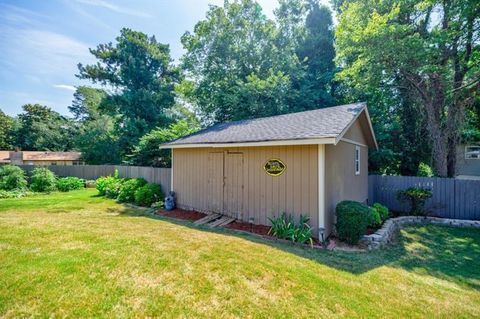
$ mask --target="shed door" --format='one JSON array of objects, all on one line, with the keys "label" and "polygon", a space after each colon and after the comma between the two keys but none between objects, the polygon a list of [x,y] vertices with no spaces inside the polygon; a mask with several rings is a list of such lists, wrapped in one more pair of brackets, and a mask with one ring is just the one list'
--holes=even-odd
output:
[{"label": "shed door", "polygon": [[240,214],[242,213],[243,209],[243,153],[233,152],[225,152],[224,179],[225,180],[224,187],[224,202],[223,213],[228,216],[235,218],[241,218]]},{"label": "shed door", "polygon": [[223,152],[209,153],[208,162],[208,188],[207,192],[208,196],[207,201],[208,199],[207,206],[209,211],[220,213],[223,213],[224,191],[224,156]]}]

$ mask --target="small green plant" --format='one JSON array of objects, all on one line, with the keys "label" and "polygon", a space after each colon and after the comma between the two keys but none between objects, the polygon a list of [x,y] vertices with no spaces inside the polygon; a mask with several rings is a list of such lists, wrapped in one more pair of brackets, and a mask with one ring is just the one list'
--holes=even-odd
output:
[{"label": "small green plant", "polygon": [[121,185],[119,193],[117,199],[121,202],[134,202],[135,200],[135,194],[136,190],[148,183],[145,179],[141,178],[135,178],[133,179],[127,180]]},{"label": "small green plant", "polygon": [[152,208],[160,209],[164,208],[164,201],[160,200],[156,202],[151,205]]},{"label": "small green plant", "polygon": [[105,196],[109,198],[116,199],[117,199],[120,193],[121,188],[123,184],[123,183],[127,181],[127,179],[115,178],[110,181],[110,182],[107,186],[105,192]]},{"label": "small green plant", "polygon": [[117,178],[116,178],[112,176],[107,176],[105,177],[101,177],[96,180],[96,188],[101,196],[105,196],[106,194],[107,189],[113,184],[116,182]]},{"label": "small green plant", "polygon": [[50,192],[56,190],[56,177],[54,173],[46,168],[36,168],[32,171],[31,182],[30,187],[32,191],[37,192]]},{"label": "small green plant", "polygon": [[56,185],[58,190],[63,192],[67,192],[73,190],[80,189],[84,188],[85,182],[84,180],[76,177],[66,177],[64,178],[59,178],[57,181]]},{"label": "small green plant", "polygon": [[8,191],[13,190],[21,190],[27,188],[27,180],[24,171],[20,167],[12,165],[6,165],[4,166],[0,166],[0,189]]},{"label": "small green plant", "polygon": [[381,226],[383,222],[380,215],[378,211],[372,208],[371,209],[371,218],[370,223],[368,226],[373,228],[377,228]]},{"label": "small green plant", "polygon": [[299,223],[295,225],[294,219],[292,215],[288,215],[284,212],[280,217],[269,218],[272,226],[268,233],[281,239],[285,239],[302,244],[308,242],[313,246],[313,243],[310,224],[308,224],[309,220],[309,217],[301,215],[299,219]]},{"label": "small green plant", "polygon": [[408,202],[410,205],[410,209],[409,214],[416,216],[426,216],[428,212],[426,211],[424,207],[427,200],[433,196],[431,190],[424,188],[411,187],[397,192],[397,200],[404,202]]},{"label": "small green plant", "polygon": [[372,207],[371,208],[378,213],[382,223],[386,221],[389,217],[390,219],[390,213],[389,209],[385,206],[379,203],[374,203]]},{"label": "small green plant", "polygon": [[15,190],[8,191],[4,190],[0,190],[0,199],[14,198],[18,198],[25,197],[32,194],[24,190],[15,189]]},{"label": "small green plant", "polygon": [[135,204],[142,206],[150,207],[154,203],[164,198],[164,194],[162,192],[160,185],[151,183],[148,183],[141,187],[136,190],[134,195],[135,199]]},{"label": "small green plant", "polygon": [[434,175],[432,169],[428,164],[421,162],[418,167],[417,176],[426,177],[431,177]]},{"label": "small green plant", "polygon": [[336,205],[336,214],[337,218],[336,227],[338,238],[350,244],[356,244],[366,232],[368,225],[373,223],[372,210],[367,205],[354,201],[342,201]]}]

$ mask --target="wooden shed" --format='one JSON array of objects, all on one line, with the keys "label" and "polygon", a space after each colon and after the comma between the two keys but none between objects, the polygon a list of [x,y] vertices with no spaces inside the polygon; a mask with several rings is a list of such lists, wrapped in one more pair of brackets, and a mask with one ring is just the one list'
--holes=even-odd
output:
[{"label": "wooden shed", "polygon": [[358,103],[270,117],[219,124],[165,144],[161,148],[172,148],[172,190],[176,193],[178,207],[190,210],[220,213],[247,222],[269,226],[269,219],[282,213],[293,214],[297,219],[300,214],[308,215],[316,238],[326,237],[331,233],[334,222],[335,205],[342,200],[368,201],[368,149],[377,147],[366,104]]}]

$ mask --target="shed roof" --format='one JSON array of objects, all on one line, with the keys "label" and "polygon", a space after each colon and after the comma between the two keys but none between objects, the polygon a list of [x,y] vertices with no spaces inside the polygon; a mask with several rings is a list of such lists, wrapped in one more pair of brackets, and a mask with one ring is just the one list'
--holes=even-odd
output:
[{"label": "shed roof", "polygon": [[279,145],[281,142],[310,144],[322,143],[327,144],[336,144],[350,126],[363,111],[366,115],[372,136],[372,148],[377,146],[365,103],[356,103],[307,111],[254,119],[223,123],[215,125],[185,137],[163,144],[160,148],[195,147],[201,147],[216,146],[226,144],[245,144],[246,146],[250,143],[267,142]]}]

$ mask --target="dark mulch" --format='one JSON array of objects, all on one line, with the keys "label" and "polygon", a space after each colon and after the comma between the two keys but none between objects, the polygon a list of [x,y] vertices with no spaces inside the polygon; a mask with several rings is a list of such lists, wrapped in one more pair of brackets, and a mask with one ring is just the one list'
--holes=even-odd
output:
[{"label": "dark mulch", "polygon": [[235,221],[223,227],[238,230],[245,231],[265,236],[268,235],[270,228],[269,226],[261,225],[255,225],[238,221]]},{"label": "dark mulch", "polygon": [[180,209],[175,209],[171,211],[167,211],[162,209],[156,212],[156,214],[163,216],[180,219],[184,220],[195,221],[207,216],[206,214],[194,211],[188,211]]}]

